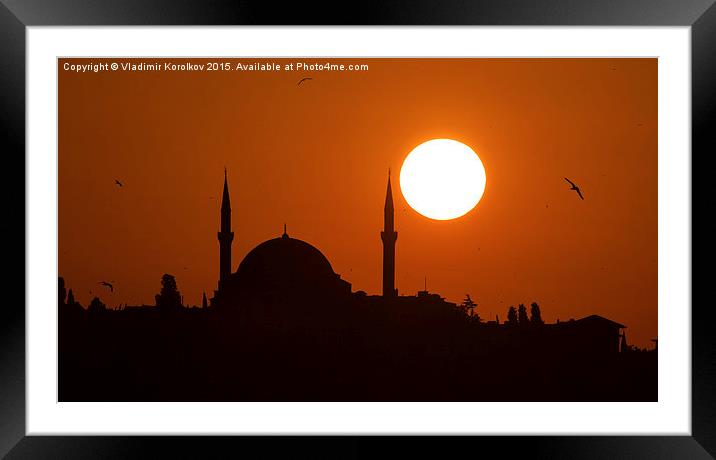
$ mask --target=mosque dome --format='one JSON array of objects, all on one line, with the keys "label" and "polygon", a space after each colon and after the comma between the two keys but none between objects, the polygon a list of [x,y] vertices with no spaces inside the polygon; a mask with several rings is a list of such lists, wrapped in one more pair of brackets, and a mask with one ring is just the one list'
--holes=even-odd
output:
[{"label": "mosque dome", "polygon": [[225,287],[243,296],[263,295],[265,293],[272,295],[287,294],[294,296],[308,295],[312,297],[343,293],[350,293],[350,284],[341,279],[334,271],[328,259],[315,247],[304,241],[289,237],[285,232],[283,236],[263,242],[250,251],[240,263],[236,272],[232,274]]},{"label": "mosque dome", "polygon": [[303,282],[331,280],[337,277],[326,257],[316,248],[310,244],[298,239],[292,238],[285,234],[283,236],[263,242],[250,251],[240,264],[236,273],[237,277],[244,280],[270,280],[283,281],[293,285],[292,281]]}]

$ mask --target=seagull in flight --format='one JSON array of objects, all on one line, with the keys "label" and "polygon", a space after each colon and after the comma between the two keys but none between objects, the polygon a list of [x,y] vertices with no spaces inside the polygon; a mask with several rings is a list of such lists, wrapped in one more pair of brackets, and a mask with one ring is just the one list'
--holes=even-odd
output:
[{"label": "seagull in flight", "polygon": [[312,78],[310,77],[305,77],[301,79],[297,84],[297,86],[301,85],[302,82],[303,84],[303,82],[308,80],[312,80]]},{"label": "seagull in flight", "polygon": [[103,286],[109,287],[110,291],[113,292],[113,285],[111,283],[104,281],[100,281],[102,282],[97,283]]},{"label": "seagull in flight", "polygon": [[570,190],[572,190],[576,191],[576,192],[583,201],[584,199],[584,198],[578,186],[577,186],[571,181],[565,177],[565,179],[571,186]]},{"label": "seagull in flight", "polygon": [[123,187],[123,185],[119,180],[115,179],[114,181],[116,185],[120,186],[118,187]]}]

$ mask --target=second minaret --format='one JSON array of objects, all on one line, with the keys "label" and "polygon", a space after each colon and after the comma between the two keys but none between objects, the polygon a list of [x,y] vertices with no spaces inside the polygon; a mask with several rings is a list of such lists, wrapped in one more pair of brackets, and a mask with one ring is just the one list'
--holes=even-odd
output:
[{"label": "second minaret", "polygon": [[386,197],[384,211],[384,229],[381,233],[381,237],[383,245],[383,297],[393,297],[397,296],[397,290],[395,287],[395,246],[397,238],[397,233],[394,229],[394,210],[391,185],[390,176],[390,171],[389,171]]}]

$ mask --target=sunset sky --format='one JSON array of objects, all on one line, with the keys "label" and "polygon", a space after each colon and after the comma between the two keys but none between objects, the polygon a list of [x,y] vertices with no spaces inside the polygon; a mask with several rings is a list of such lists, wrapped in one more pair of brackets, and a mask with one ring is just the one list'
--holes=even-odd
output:
[{"label": "sunset sky", "polygon": [[[547,322],[598,314],[626,325],[627,341],[646,348],[657,333],[657,59],[245,59],[191,59],[191,63],[242,62],[368,64],[365,71],[108,71],[79,73],[63,69],[65,63],[115,62],[186,63],[188,59],[59,59],[59,272],[83,306],[97,293],[110,308],[121,304],[153,304],[163,273],[174,274],[185,303],[200,305],[203,290],[210,298],[217,286],[219,211],[224,168],[228,169],[234,237],[232,266],[234,271],[247,252],[263,241],[280,236],[286,222],[289,235],[317,246],[354,291],[381,292],[381,234],[388,167],[392,168],[397,232],[396,285],[401,295],[415,295],[427,277],[427,289],[459,303],[469,292],[482,319],[506,318],[508,306],[537,301]],[[401,194],[397,173],[408,153],[418,144],[434,138],[451,138],[471,146],[485,165],[487,184],[481,202],[465,216],[447,221],[430,220],[411,209]],[[584,202],[570,189],[565,176],[581,186]],[[97,284],[113,280],[114,294]]]}]

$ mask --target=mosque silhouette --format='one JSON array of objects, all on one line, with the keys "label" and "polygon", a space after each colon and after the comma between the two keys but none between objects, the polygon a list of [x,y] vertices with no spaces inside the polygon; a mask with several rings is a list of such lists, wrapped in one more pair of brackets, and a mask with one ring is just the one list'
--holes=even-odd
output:
[{"label": "mosque silhouette", "polygon": [[351,295],[351,284],[343,280],[333,270],[329,261],[317,248],[301,240],[292,238],[287,234],[285,224],[283,236],[263,242],[250,251],[239,265],[236,272],[231,273],[231,246],[235,235],[231,230],[231,210],[228,183],[225,173],[221,209],[221,229],[218,235],[220,249],[219,276],[218,288],[211,300],[211,306],[223,308],[238,308],[242,305],[252,305],[256,299],[269,303],[274,300],[307,299],[328,299],[339,301]]},{"label": "mosque silhouette", "polygon": [[[209,305],[220,308],[249,308],[249,305],[278,301],[297,300],[328,301],[339,304],[353,296],[351,284],[336,274],[327,258],[314,246],[304,241],[289,236],[285,224],[283,233],[280,237],[263,242],[250,251],[240,263],[236,272],[231,272],[231,248],[234,238],[234,233],[231,228],[231,207],[227,175],[225,170],[221,208],[220,229],[218,233],[219,247],[219,282]],[[389,172],[384,212],[384,228],[380,234],[383,244],[383,298],[396,298],[399,294],[395,286],[395,249],[397,234],[394,228],[394,209]]]},{"label": "mosque silhouette", "polygon": [[415,295],[399,295],[395,282],[397,232],[395,228],[393,199],[389,172],[384,208],[382,295],[353,292],[351,284],[334,271],[328,259],[313,245],[289,236],[285,224],[283,234],[253,247],[232,273],[231,247],[234,241],[228,180],[225,170],[220,217],[218,286],[210,300],[204,296],[202,308],[185,306],[173,276],[165,274],[155,304],[109,309],[96,297],[85,310],[59,278],[58,391],[60,401],[466,401],[657,401],[656,350],[640,350],[627,344],[624,325],[596,315],[549,324],[543,322],[536,302],[528,318],[525,306],[511,307],[504,321],[480,318],[470,297],[458,305],[424,289]]}]

